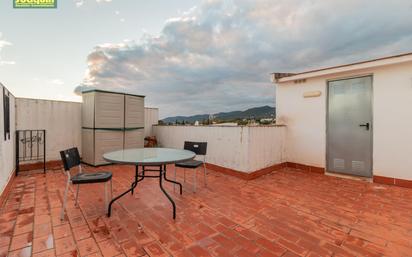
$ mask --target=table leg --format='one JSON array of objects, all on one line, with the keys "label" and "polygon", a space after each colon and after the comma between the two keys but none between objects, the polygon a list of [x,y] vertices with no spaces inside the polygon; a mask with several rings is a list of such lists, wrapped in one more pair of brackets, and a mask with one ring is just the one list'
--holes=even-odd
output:
[{"label": "table leg", "polygon": [[[132,196],[134,192],[134,188],[137,186],[138,182],[142,181],[144,178],[144,165],[142,168],[142,175],[143,176],[139,176],[138,171],[139,173],[138,168],[138,167],[136,164],[136,168],[135,181],[133,181],[131,186],[132,190],[131,192]],[[140,177],[140,179],[138,178]]]},{"label": "table leg", "polygon": [[182,184],[176,181],[168,179],[166,176],[166,165],[164,165],[164,169],[163,176],[165,180],[166,181],[171,183],[176,184],[179,186],[180,190],[180,194],[182,195]]},{"label": "table leg", "polygon": [[134,188],[137,186],[138,180],[138,167],[136,164],[135,173],[135,180],[136,181],[132,182],[131,188],[114,198],[110,201],[108,208],[108,217],[112,216],[111,215],[111,209],[112,205],[115,201],[119,199],[131,191],[133,195]]},{"label": "table leg", "polygon": [[136,164],[135,169],[135,179],[132,183],[131,186],[131,193],[133,196],[134,192],[134,189],[137,185],[138,179],[138,167]]},{"label": "table leg", "polygon": [[163,171],[161,165],[160,168],[159,185],[162,191],[166,196],[172,204],[173,210],[173,219],[176,219],[176,208],[175,204],[173,200],[168,194],[163,187],[162,180],[162,173],[166,172],[167,171]]},{"label": "table leg", "polygon": [[139,182],[143,180],[144,180],[145,176],[145,166],[142,166],[142,175],[137,177],[140,177],[140,179],[138,179],[138,183]]}]

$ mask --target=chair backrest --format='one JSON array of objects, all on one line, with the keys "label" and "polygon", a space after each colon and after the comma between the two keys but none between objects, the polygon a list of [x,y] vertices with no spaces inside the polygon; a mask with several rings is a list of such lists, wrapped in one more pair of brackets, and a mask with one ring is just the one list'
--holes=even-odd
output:
[{"label": "chair backrest", "polygon": [[64,169],[67,171],[71,169],[73,167],[80,165],[81,161],[79,153],[77,148],[76,147],[65,150],[61,151],[60,152],[61,157],[64,167]]},{"label": "chair backrest", "polygon": [[185,141],[184,144],[184,149],[187,150],[193,151],[196,155],[206,155],[207,151],[207,142],[197,142]]}]

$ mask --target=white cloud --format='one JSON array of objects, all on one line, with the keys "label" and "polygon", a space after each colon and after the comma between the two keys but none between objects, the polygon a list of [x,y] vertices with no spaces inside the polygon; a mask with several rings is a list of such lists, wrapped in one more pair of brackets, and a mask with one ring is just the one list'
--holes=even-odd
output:
[{"label": "white cloud", "polygon": [[183,13],[179,16],[167,20],[160,34],[155,36],[146,33],[138,43],[134,42],[99,45],[88,57],[88,70],[81,88],[89,86],[147,94],[148,105],[160,107],[162,116],[177,114],[205,113],[241,109],[256,105],[273,104],[274,88],[269,79],[269,73],[276,71],[292,72],[315,67],[339,64],[398,53],[412,50],[412,9],[407,1],[370,1],[347,0],[325,1],[301,0],[240,0],[234,1],[208,0],[198,7]]},{"label": "white cloud", "polygon": [[76,7],[80,7],[84,5],[84,0],[74,0]]},{"label": "white cloud", "polygon": [[2,40],[0,40],[0,49],[4,47],[4,46],[8,46],[12,45],[10,42]]},{"label": "white cloud", "polygon": [[[76,6],[79,7],[83,6],[84,5],[86,1],[90,1],[89,0],[73,0]],[[93,1],[94,1],[98,3],[105,3],[112,2],[112,0],[90,0]]]},{"label": "white cloud", "polygon": [[49,79],[47,78],[43,78],[36,77],[32,78],[32,80],[37,82],[41,82],[45,84],[56,86],[60,86],[65,84],[63,80],[58,78]]},{"label": "white cloud", "polygon": [[17,63],[14,61],[6,61],[0,60],[0,66],[3,65],[13,65]]},{"label": "white cloud", "polygon": [[52,79],[48,81],[50,82],[49,83],[56,85],[64,85],[64,82],[60,79]]},{"label": "white cloud", "polygon": [[2,33],[0,32],[0,66],[5,65],[13,65],[17,63],[14,61],[3,60],[1,56],[2,49],[7,46],[11,46],[13,44],[5,40],[3,40],[1,39],[2,37]]}]

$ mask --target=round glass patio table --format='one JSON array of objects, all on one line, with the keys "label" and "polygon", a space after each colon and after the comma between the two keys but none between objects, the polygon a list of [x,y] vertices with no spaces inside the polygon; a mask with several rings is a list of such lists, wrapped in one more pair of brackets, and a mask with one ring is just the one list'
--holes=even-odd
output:
[{"label": "round glass patio table", "polygon": [[[130,192],[133,194],[137,184],[145,178],[158,178],[160,188],[172,204],[173,210],[173,220],[176,216],[176,207],[173,200],[165,190],[163,187],[163,179],[168,182],[173,183],[178,185],[180,189],[180,194],[182,194],[182,185],[178,182],[167,178],[166,173],[166,165],[185,161],[193,159],[195,156],[194,152],[186,150],[166,148],[136,148],[132,149],[127,149],[106,153],[103,155],[103,159],[111,163],[135,165],[135,176],[134,181],[132,181],[130,189],[129,189],[111,200],[108,207],[108,217],[110,217],[112,204],[125,195]],[[150,172],[152,175],[146,175],[146,172]],[[141,168],[141,172],[139,172],[139,165]]]}]

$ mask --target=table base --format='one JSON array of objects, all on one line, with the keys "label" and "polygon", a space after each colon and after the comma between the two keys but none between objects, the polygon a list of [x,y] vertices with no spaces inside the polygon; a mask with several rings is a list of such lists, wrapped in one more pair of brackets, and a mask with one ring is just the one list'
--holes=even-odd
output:
[{"label": "table base", "polygon": [[[111,200],[108,207],[108,217],[112,216],[111,215],[111,212],[112,204],[119,199],[131,191],[132,196],[138,183],[146,178],[159,178],[159,184],[160,188],[162,191],[164,193],[171,203],[173,208],[173,219],[177,218],[176,217],[176,207],[175,203],[171,197],[166,191],[163,187],[163,182],[162,184],[163,179],[168,182],[179,185],[180,190],[180,194],[182,194],[182,184],[176,181],[168,179],[166,175],[166,165],[147,166],[151,168],[148,169],[144,166],[142,166],[142,172],[143,173],[139,174],[139,165],[136,165],[135,172],[135,178],[131,185],[130,189],[129,189]],[[158,175],[145,175],[146,170],[147,171],[152,172],[158,172]],[[159,169],[153,169],[157,167]]]}]

